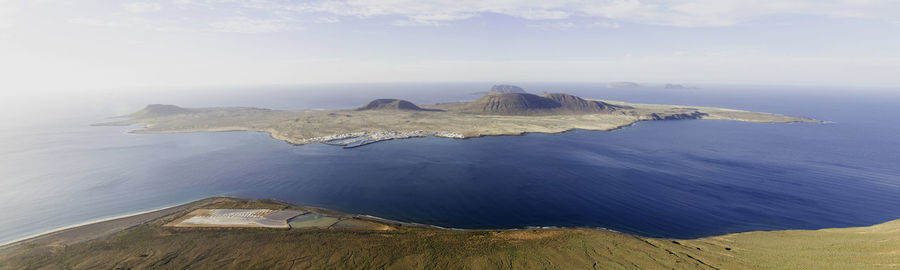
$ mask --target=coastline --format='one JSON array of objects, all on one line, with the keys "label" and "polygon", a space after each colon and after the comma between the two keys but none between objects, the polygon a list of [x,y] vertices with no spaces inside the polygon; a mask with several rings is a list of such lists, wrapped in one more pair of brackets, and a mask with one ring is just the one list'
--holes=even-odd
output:
[{"label": "coastline", "polygon": [[106,218],[102,218],[74,224],[61,227],[38,233],[33,234],[12,240],[4,242],[0,242],[0,248],[3,248],[8,245],[12,245],[18,242],[25,241],[58,232],[82,226],[90,225],[103,222],[145,214],[157,211],[167,209],[178,205],[173,206],[165,207],[154,209],[116,216]]},{"label": "coastline", "polygon": [[[149,214],[162,214],[169,215],[172,210],[184,210],[178,208],[187,208],[193,205],[202,204],[208,201],[218,199],[248,200],[243,198],[221,195],[194,200],[191,200],[166,206],[148,210],[135,212],[91,220],[61,227],[37,233],[0,243],[0,250],[9,248],[50,236],[54,234],[67,232],[67,231],[93,225],[130,218],[138,217]],[[399,221],[370,215],[345,213],[325,208],[309,206],[289,204],[276,199],[263,199],[265,200],[274,201],[294,207],[305,209],[314,209],[319,212],[330,213],[334,215],[345,216],[380,222],[382,223],[397,224],[408,227],[430,228],[444,230],[473,231],[476,229],[467,229],[447,228],[433,225],[411,222]],[[147,218],[148,221],[154,218]],[[514,229],[504,229],[507,230],[516,230]]]},{"label": "coastline", "polygon": [[37,240],[58,233],[63,233],[67,231],[87,226],[94,225],[106,222],[115,221],[130,218],[137,217],[148,214],[157,213],[167,210],[172,210],[216,197],[210,197],[198,200],[192,200],[152,209],[107,217],[90,220],[70,225],[68,225],[29,235],[0,243],[0,250],[22,244],[26,242]]},{"label": "coastline", "polygon": [[[613,127],[601,128],[571,128],[563,130],[527,131],[470,135],[462,134],[458,137],[429,135],[415,136],[410,136],[399,138],[390,138],[368,141],[359,145],[348,146],[344,145],[331,143],[330,141],[309,141],[311,140],[297,141],[290,138],[290,137],[277,134],[278,130],[260,130],[249,128],[235,127],[208,129],[161,130],[148,130],[149,126],[138,124],[130,124],[114,125],[105,123],[95,124],[91,126],[133,126],[138,129],[127,131],[127,133],[134,134],[146,134],[150,135],[157,134],[205,133],[230,132],[248,132],[265,133],[271,139],[282,141],[295,146],[301,146],[309,144],[322,144],[342,147],[347,149],[361,147],[372,144],[385,141],[432,137],[438,138],[464,140],[496,136],[524,136],[530,134],[560,134],[578,131],[587,131],[610,132],[630,127],[642,122],[703,120],[706,121],[729,121],[753,123],[794,124],[798,123],[823,124],[829,124],[835,122],[816,120],[818,122],[802,121],[778,122],[757,121],[717,118],[697,118],[699,119],[676,120],[662,120],[642,119]],[[336,134],[335,136],[344,134]]]},{"label": "coastline", "polygon": [[[372,216],[347,214],[321,208],[298,206],[271,199],[256,200],[227,197],[212,197],[169,208],[80,226],[0,247],[0,269],[39,269],[55,267],[77,269],[120,268],[277,269],[304,268],[370,268],[403,269],[439,266],[446,268],[505,269],[587,269],[595,268],[676,269],[893,269],[900,264],[900,257],[895,256],[900,240],[900,219],[871,226],[812,230],[754,231],[691,239],[654,238],[600,229],[541,227],[503,230],[462,230],[393,221]],[[197,209],[256,209],[260,208],[304,210],[311,214],[328,216],[338,221],[330,225],[281,229],[225,227],[197,228],[173,228],[165,225]],[[141,220],[128,226],[121,225],[107,232],[108,223],[116,223],[121,220]],[[90,239],[72,240],[85,232],[94,233]]]},{"label": "coastline", "polygon": [[[149,214],[161,213],[167,210],[175,210],[179,208],[187,208],[219,199],[236,200],[261,200],[274,202],[293,208],[303,209],[311,212],[326,213],[336,216],[346,217],[411,228],[419,228],[466,232],[493,231],[547,230],[589,230],[611,232],[636,237],[651,237],[624,232],[603,227],[588,227],[544,226],[536,225],[513,228],[466,228],[444,227],[436,225],[396,220],[365,214],[348,213],[321,207],[291,204],[277,199],[252,199],[220,195],[175,204],[159,208],[92,220],[62,227],[8,241],[0,244],[0,250],[45,237],[56,233],[60,233],[86,226],[96,225],[101,223],[136,217]],[[695,238],[671,238],[679,240],[690,240],[744,233],[790,231],[796,229],[785,229],[781,230],[763,230],[731,233]],[[844,229],[853,227],[819,228],[815,230]],[[165,213],[166,216],[173,213]],[[879,224],[871,224],[874,226]]]},{"label": "coastline", "polygon": [[[421,223],[395,220],[366,214],[346,213],[326,208],[302,205],[296,205],[288,203],[275,199],[262,199],[265,200],[274,201],[298,208],[303,209],[313,209],[317,212],[328,213],[338,216],[349,217],[381,223],[403,226],[409,228],[422,228],[442,230],[467,232],[484,231],[508,231],[542,229],[583,230],[598,230],[633,235],[602,227],[570,227],[548,226],[527,226],[519,228],[485,229],[474,228],[474,229],[447,227]],[[101,223],[136,217],[143,215],[156,213],[167,210],[173,210],[177,208],[181,208],[211,200],[223,199],[249,200],[244,198],[220,195],[205,198],[197,200],[193,200],[153,209],[91,220],[61,227],[0,243],[0,250],[16,246],[26,242],[38,240],[56,233],[60,233],[86,226],[96,225]]]}]

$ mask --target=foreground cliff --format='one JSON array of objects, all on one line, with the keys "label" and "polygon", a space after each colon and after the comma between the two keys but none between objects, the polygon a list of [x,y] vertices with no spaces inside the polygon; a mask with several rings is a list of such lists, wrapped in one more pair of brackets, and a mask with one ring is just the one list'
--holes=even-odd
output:
[{"label": "foreground cliff", "polygon": [[804,122],[819,122],[808,118],[718,108],[668,105],[636,104],[604,100],[587,99],[563,93],[535,95],[521,92],[511,86],[498,87],[497,93],[490,93],[474,101],[423,105],[397,99],[378,99],[356,109],[327,111],[321,110],[287,111],[240,107],[212,108],[183,108],[172,105],[148,105],[144,110],[128,115],[125,120],[99,125],[144,125],[144,129],[135,132],[142,133],[200,132],[209,131],[258,131],[270,133],[272,137],[295,144],[326,143],[353,147],[384,140],[429,136],[461,138],[495,135],[515,135],[532,132],[557,133],[574,129],[597,130],[611,130],[632,124],[638,121],[700,119],[711,119],[777,123]]},{"label": "foreground cliff", "polygon": [[[900,220],[867,227],[816,230],[760,231],[688,240],[647,238],[603,230],[583,229],[536,229],[477,231],[445,230],[285,204],[280,202],[226,198],[212,198],[169,209],[75,228],[0,247],[0,269],[335,269],[896,269],[900,264]],[[331,225],[286,229],[236,228],[179,228],[166,225],[199,208],[260,209],[310,211],[337,220]]]}]

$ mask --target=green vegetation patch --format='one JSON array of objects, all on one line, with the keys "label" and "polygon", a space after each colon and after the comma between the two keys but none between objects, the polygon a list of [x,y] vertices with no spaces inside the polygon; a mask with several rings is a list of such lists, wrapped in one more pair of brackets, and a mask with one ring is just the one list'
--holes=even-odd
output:
[{"label": "green vegetation patch", "polygon": [[327,216],[322,215],[314,213],[307,213],[288,220],[288,224],[294,229],[305,228],[327,228],[334,224],[338,222],[338,218]]}]

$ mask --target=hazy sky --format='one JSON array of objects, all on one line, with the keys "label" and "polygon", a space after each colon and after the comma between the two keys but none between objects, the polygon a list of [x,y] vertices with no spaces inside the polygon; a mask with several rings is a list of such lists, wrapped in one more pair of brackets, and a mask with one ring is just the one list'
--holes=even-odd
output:
[{"label": "hazy sky", "polygon": [[327,82],[440,81],[592,81],[776,83],[900,85],[900,0],[615,0],[577,1],[361,0],[333,1],[202,0],[144,1],[32,1],[0,0],[0,89],[44,90],[49,89],[124,88],[130,89],[177,86],[279,84]]}]

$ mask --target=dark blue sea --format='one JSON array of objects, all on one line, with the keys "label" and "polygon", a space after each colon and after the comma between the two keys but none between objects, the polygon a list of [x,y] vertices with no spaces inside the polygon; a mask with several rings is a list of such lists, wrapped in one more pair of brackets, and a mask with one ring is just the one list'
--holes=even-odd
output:
[{"label": "dark blue sea", "polygon": [[172,134],[127,134],[138,127],[91,127],[92,123],[107,121],[106,116],[136,111],[146,103],[170,103],[188,106],[241,105],[284,109],[353,108],[374,97],[404,97],[419,104],[472,99],[491,84],[463,84],[320,85],[175,92],[165,95],[141,96],[113,95],[91,100],[88,107],[69,106],[66,113],[41,115],[32,125],[5,127],[0,138],[0,242],[78,223],[174,205],[215,195],[267,198],[404,221],[456,228],[519,228],[532,226],[595,227],[654,237],[691,238],[754,230],[809,229],[871,225],[900,218],[900,95],[897,90],[799,86],[705,86],[700,89],[608,89],[602,84],[522,84],[533,92],[568,92],[583,96],[633,102],[717,106],[810,117],[831,122],[824,124],[771,124],[705,120],[643,122],[610,132],[580,130],[559,134],[534,134],[466,139],[424,138],[388,141],[351,149],[318,144],[297,146],[269,138],[265,133],[243,132]]}]

